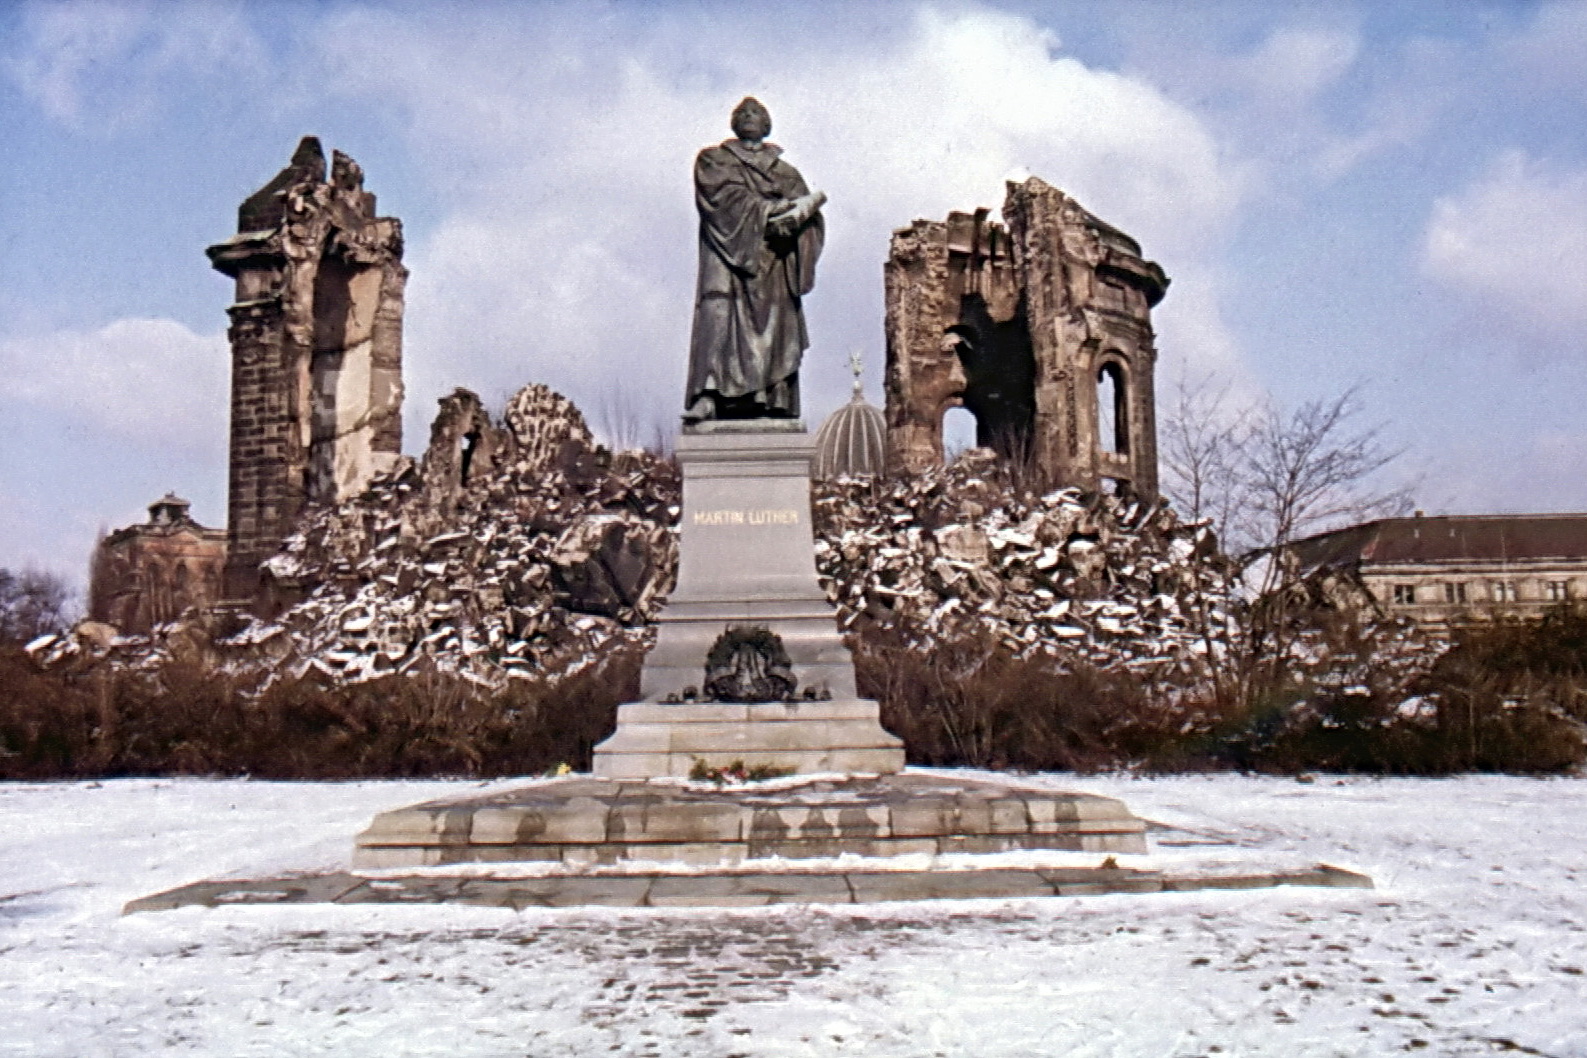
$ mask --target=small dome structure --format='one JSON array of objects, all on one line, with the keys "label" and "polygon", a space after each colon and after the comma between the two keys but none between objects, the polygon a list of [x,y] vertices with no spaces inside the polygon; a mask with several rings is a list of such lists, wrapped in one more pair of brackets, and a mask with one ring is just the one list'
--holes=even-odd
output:
[{"label": "small dome structure", "polygon": [[884,469],[885,449],[885,417],[882,411],[864,400],[859,357],[856,353],[850,360],[855,375],[852,400],[829,416],[816,434],[811,476],[819,480],[845,475],[880,475]]}]

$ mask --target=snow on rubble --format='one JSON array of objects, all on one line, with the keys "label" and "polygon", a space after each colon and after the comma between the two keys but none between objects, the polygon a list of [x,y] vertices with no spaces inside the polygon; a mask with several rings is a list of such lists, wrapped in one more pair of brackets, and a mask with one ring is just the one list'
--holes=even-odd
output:
[{"label": "snow on rubble", "polygon": [[[170,657],[196,660],[253,687],[305,676],[341,683],[438,670],[496,689],[515,679],[560,680],[621,649],[642,644],[676,572],[681,484],[675,462],[644,451],[611,452],[595,443],[577,407],[550,389],[533,383],[512,397],[498,423],[466,389],[442,399],[425,456],[405,460],[362,495],[340,505],[310,507],[262,573],[276,615],[269,621],[222,612],[192,613],[141,638],[92,622],[29,646],[45,666],[86,667],[100,663],[153,670]],[[1205,522],[1182,522],[1167,504],[1065,488],[1040,493],[1021,487],[993,453],[979,448],[942,467],[910,475],[817,481],[813,492],[816,566],[846,632],[891,627],[917,652],[957,640],[997,643],[1015,657],[1049,660],[1054,668],[1126,669],[1173,693],[1204,691],[1218,666],[1245,649],[1251,598]],[[1411,631],[1380,621],[1366,628],[1358,656],[1343,652],[1310,629],[1291,638],[1286,650],[1319,684],[1346,687],[1409,677],[1437,656]]]},{"label": "snow on rubble", "polygon": [[443,399],[423,461],[406,460],[362,495],[341,505],[309,507],[280,551],[261,566],[269,597],[279,602],[275,620],[238,619],[219,614],[194,615],[158,629],[153,637],[118,637],[94,643],[82,635],[39,646],[35,653],[47,664],[69,662],[95,650],[121,664],[152,666],[171,656],[194,656],[261,686],[276,678],[317,674],[333,682],[354,682],[393,673],[451,672],[491,688],[515,678],[559,679],[578,671],[614,647],[641,639],[675,567],[678,481],[671,462],[641,451],[611,452],[595,443],[577,407],[538,383],[518,391],[495,423],[474,394],[460,389]]},{"label": "snow on rubble", "polygon": [[975,449],[948,466],[899,480],[838,479],[817,502],[817,561],[848,627],[870,619],[902,629],[912,647],[924,651],[940,640],[988,632],[1015,656],[1048,655],[1054,660],[1175,672],[1194,680],[1237,634],[1233,570],[1217,556],[1215,541],[1206,523],[1181,523],[1169,506],[1064,488],[1038,495],[1010,487],[995,455]]}]

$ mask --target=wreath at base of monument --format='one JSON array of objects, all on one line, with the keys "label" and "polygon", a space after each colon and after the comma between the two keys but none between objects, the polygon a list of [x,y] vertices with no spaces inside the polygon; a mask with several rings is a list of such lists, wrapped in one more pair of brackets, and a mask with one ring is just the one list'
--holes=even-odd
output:
[{"label": "wreath at base of monument", "polygon": [[797,686],[790,659],[780,637],[764,626],[729,626],[714,643],[707,655],[704,688],[706,700],[725,702],[759,702],[786,701],[794,696]]}]

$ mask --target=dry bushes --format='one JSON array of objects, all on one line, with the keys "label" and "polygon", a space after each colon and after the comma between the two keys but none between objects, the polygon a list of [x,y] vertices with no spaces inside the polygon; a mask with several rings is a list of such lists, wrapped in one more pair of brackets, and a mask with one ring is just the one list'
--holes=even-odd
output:
[{"label": "dry bushes", "polygon": [[1048,657],[1017,657],[992,633],[980,638],[960,637],[929,653],[907,650],[895,631],[872,629],[855,640],[856,667],[861,693],[881,700],[883,725],[904,740],[910,763],[1038,770],[1092,771],[1132,765],[1161,770],[1216,766],[1207,746],[1220,717],[1213,704],[1185,694],[1184,689],[1150,682],[1128,669],[1106,670],[1083,665],[1060,671]]},{"label": "dry bushes", "polygon": [[1543,773],[1567,770],[1587,761],[1587,613],[1563,608],[1538,621],[1502,620],[1478,622],[1455,630],[1448,648],[1420,659],[1414,656],[1415,641],[1393,635],[1390,629],[1338,619],[1322,623],[1325,663],[1308,668],[1292,664],[1248,699],[1236,723],[1220,735],[1229,766],[1285,772],[1319,770],[1428,775],[1480,771]]},{"label": "dry bushes", "polygon": [[254,698],[211,670],[172,660],[150,673],[107,669],[76,678],[41,670],[20,650],[0,651],[0,779],[46,779],[158,774],[246,775],[279,779],[336,779],[446,775],[491,776],[538,773],[564,763],[587,769],[593,745],[613,730],[616,704],[635,695],[640,655],[636,649],[610,654],[581,673],[551,686],[519,680],[494,693],[451,675],[393,677],[347,686],[328,686],[306,679],[278,683]]}]

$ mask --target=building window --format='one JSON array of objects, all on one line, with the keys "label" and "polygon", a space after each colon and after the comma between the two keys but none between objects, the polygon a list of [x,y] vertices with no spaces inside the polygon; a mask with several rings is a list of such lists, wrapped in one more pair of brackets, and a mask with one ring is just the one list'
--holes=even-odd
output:
[{"label": "building window", "polygon": [[1517,601],[1517,592],[1515,583],[1508,581],[1499,581],[1491,583],[1492,599],[1495,603],[1513,603]]},{"label": "building window", "polygon": [[1548,601],[1555,602],[1565,601],[1570,597],[1568,581],[1546,581],[1546,597]]},{"label": "building window", "polygon": [[1123,456],[1129,453],[1129,420],[1126,378],[1123,367],[1115,360],[1102,363],[1097,376],[1098,443],[1103,452]]},{"label": "building window", "polygon": [[1393,584],[1393,601],[1395,605],[1414,605],[1416,601],[1416,586],[1412,584],[1402,584]]},{"label": "building window", "polygon": [[1444,582],[1444,590],[1445,604],[1460,605],[1467,602],[1466,584],[1462,582]]}]

